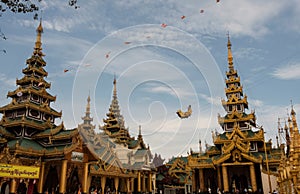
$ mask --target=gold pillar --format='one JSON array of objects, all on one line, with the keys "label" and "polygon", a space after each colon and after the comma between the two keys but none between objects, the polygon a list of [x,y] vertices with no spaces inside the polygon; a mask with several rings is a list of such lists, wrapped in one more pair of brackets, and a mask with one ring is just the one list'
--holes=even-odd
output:
[{"label": "gold pillar", "polygon": [[250,167],[250,175],[252,188],[253,192],[256,192],[257,190],[256,180],[255,171],[254,164],[251,164]]},{"label": "gold pillar", "polygon": [[217,168],[218,183],[218,188],[222,191],[223,190],[222,185],[222,183],[221,170],[219,165]]},{"label": "gold pillar", "polygon": [[[203,169],[199,169],[199,180],[200,188],[201,192],[205,191],[205,186],[204,177],[204,173]],[[196,192],[198,192],[197,190]]]},{"label": "gold pillar", "polygon": [[131,178],[131,192],[135,191],[134,190],[134,178]]},{"label": "gold pillar", "polygon": [[45,162],[42,162],[41,164],[39,178],[37,188],[37,192],[41,194],[42,192],[43,194],[43,187],[44,179],[45,171],[44,173],[45,169]]},{"label": "gold pillar", "polygon": [[83,175],[82,188],[82,192],[84,193],[88,193],[88,169],[89,165],[88,163],[84,163]]},{"label": "gold pillar", "polygon": [[102,176],[101,179],[101,193],[104,194],[105,190],[106,180],[106,176]]},{"label": "gold pillar", "polygon": [[17,190],[16,185],[16,181],[13,177],[13,179],[11,179],[9,189],[9,193],[11,194],[15,194]]},{"label": "gold pillar", "polygon": [[138,185],[137,192],[141,192],[141,174],[139,171],[138,174],[137,178],[138,180],[137,179]]},{"label": "gold pillar", "polygon": [[114,180],[115,189],[116,193],[118,193],[119,181],[119,177],[115,177]]},{"label": "gold pillar", "polygon": [[226,166],[222,166],[223,181],[224,192],[229,192],[228,178],[227,171],[227,167]]},{"label": "gold pillar", "polygon": [[146,186],[145,188],[146,184],[145,181],[146,177],[145,179],[145,175],[143,172],[142,179],[142,192],[146,192]]},{"label": "gold pillar", "polygon": [[126,181],[127,193],[130,193],[131,192],[130,185],[130,178],[127,178]]},{"label": "gold pillar", "polygon": [[67,176],[66,178],[67,167],[67,163],[68,161],[64,159],[63,161],[62,159],[61,169],[60,180],[59,189],[59,193],[60,193],[64,194],[66,191],[66,182]]},{"label": "gold pillar", "polygon": [[149,181],[148,185],[149,183],[148,188],[148,192],[152,192],[152,173],[149,173],[148,179],[149,179],[148,183]]}]

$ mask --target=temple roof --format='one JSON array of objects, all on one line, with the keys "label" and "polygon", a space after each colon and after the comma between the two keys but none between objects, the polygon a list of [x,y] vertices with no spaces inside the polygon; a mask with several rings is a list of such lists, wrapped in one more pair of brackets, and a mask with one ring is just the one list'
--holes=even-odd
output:
[{"label": "temple roof", "polygon": [[11,103],[0,107],[0,112],[4,114],[0,122],[1,149],[8,148],[10,153],[18,158],[27,158],[34,159],[38,158],[47,159],[54,159],[58,160],[65,157],[65,155],[75,150],[79,146],[78,133],[77,129],[66,130],[63,124],[56,126],[55,121],[56,117],[61,117],[62,113],[55,110],[51,107],[51,102],[56,100],[56,97],[49,94],[46,89],[50,88],[50,84],[46,81],[44,79],[48,74],[44,67],[46,63],[43,58],[41,36],[43,32],[42,22],[40,22],[37,31],[36,40],[32,56],[26,60],[27,67],[22,70],[24,77],[16,81],[18,87],[13,91],[8,93],[7,97],[12,98]]}]

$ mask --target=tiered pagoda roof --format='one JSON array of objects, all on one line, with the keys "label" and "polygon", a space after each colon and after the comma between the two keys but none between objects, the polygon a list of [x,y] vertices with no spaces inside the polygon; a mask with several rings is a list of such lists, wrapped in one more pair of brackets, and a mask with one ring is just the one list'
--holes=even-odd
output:
[{"label": "tiered pagoda roof", "polygon": [[279,190],[280,193],[292,193],[293,189],[295,192],[299,193],[300,189],[300,159],[299,155],[300,153],[300,136],[299,129],[297,124],[296,113],[293,107],[292,107],[291,111],[290,116],[288,119],[288,127],[285,123],[286,139],[287,149],[284,148],[284,144],[281,145],[281,158],[280,165],[278,170],[279,174],[278,178]]},{"label": "tiered pagoda roof", "polygon": [[141,127],[139,130],[139,134],[138,139],[134,139],[136,138],[130,136],[128,128],[125,128],[125,123],[124,118],[121,114],[121,113],[117,96],[116,78],[114,78],[113,85],[114,86],[113,91],[113,97],[109,108],[109,112],[106,114],[108,118],[104,119],[103,118],[104,126],[100,127],[104,132],[106,134],[111,138],[113,139],[115,143],[122,143],[126,145],[130,148],[132,149],[141,146],[141,148],[145,149],[146,147],[143,140],[141,133]]},{"label": "tiered pagoda roof", "polygon": [[47,89],[50,89],[51,85],[45,79],[49,73],[43,68],[47,65],[43,58],[42,45],[41,39],[43,31],[43,29],[41,21],[38,27],[34,50],[32,56],[26,60],[27,67],[22,70],[24,76],[20,79],[16,79],[17,88],[13,91],[8,92],[7,97],[11,98],[11,102],[8,104],[0,107],[0,111],[3,115],[0,124],[0,140],[1,150],[8,148],[10,152],[15,154],[16,157],[21,157],[34,160],[41,157],[45,159],[58,158],[62,157],[67,153],[74,149],[77,145],[78,139],[78,129],[66,130],[63,124],[57,125],[55,123],[55,119],[62,117],[62,112],[57,111],[51,107],[51,103],[56,101],[56,97],[48,93]]},{"label": "tiered pagoda roof", "polygon": [[[247,97],[243,92],[243,88],[240,82],[240,78],[237,71],[234,67],[233,62],[233,58],[231,48],[231,44],[229,36],[227,45],[228,53],[228,70],[226,73],[226,77],[225,82],[226,86],[225,90],[226,100],[222,99],[222,104],[226,112],[225,116],[218,115],[218,121],[223,130],[223,133],[212,132],[214,146],[206,145],[206,151],[202,153],[200,150],[199,153],[192,152],[189,157],[189,164],[191,167],[212,168],[216,165],[219,165],[225,162],[246,162],[261,163],[266,161],[265,152],[266,151],[268,155],[269,162],[273,162],[275,166],[279,163],[280,156],[272,147],[272,142],[264,142],[264,131],[261,126],[257,128],[255,112],[248,113],[244,110],[248,109],[248,104]],[[264,146],[266,143],[266,149]]]}]

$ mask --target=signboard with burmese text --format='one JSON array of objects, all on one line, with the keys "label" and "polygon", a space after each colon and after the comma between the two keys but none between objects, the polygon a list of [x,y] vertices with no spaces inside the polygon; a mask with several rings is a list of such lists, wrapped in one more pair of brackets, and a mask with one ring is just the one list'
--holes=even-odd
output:
[{"label": "signboard with burmese text", "polygon": [[0,177],[15,178],[23,178],[34,179],[38,179],[39,177],[39,175],[40,167],[32,166],[23,166],[6,164],[0,163]]}]

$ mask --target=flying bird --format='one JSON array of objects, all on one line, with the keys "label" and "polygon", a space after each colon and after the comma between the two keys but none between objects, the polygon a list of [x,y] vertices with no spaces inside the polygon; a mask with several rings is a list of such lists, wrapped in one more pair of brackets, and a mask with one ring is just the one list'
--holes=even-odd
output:
[{"label": "flying bird", "polygon": [[132,42],[127,41],[125,42],[123,43],[125,44],[130,44]]},{"label": "flying bird", "polygon": [[182,14],[181,19],[185,19],[186,17],[187,16],[183,15]]},{"label": "flying bird", "polygon": [[110,52],[109,52],[104,56],[107,58],[109,58],[110,54]]},{"label": "flying bird", "polygon": [[68,69],[64,69],[64,73],[68,72],[69,70]]},{"label": "flying bird", "polygon": [[181,119],[190,117],[192,113],[192,109],[190,104],[188,107],[188,110],[185,112],[184,112],[181,110],[180,109],[176,112],[177,114]]},{"label": "flying bird", "polygon": [[204,13],[204,10],[202,9],[201,8],[200,13]]},{"label": "flying bird", "polygon": [[216,0],[216,3],[220,2],[220,0]]},{"label": "flying bird", "polygon": [[166,26],[167,28],[167,24],[163,23],[162,22],[161,27],[165,28]]}]

